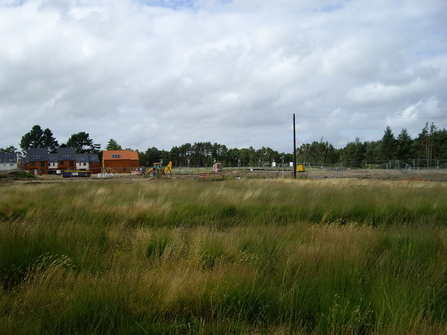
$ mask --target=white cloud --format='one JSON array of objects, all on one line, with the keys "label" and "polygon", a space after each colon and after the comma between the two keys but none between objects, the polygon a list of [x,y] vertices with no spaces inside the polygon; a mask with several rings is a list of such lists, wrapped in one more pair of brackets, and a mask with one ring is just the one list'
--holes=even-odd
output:
[{"label": "white cloud", "polygon": [[319,141],[321,137],[339,147],[356,138],[367,140],[380,139],[387,124],[395,128],[395,134],[404,126],[415,135],[429,121],[447,127],[446,92],[447,81],[446,2],[433,0],[422,2],[407,0],[393,3],[385,0],[363,1],[304,1],[282,0],[278,1],[168,0],[77,1],[33,0],[24,1],[0,0],[0,7],[0,147],[18,144],[21,137],[35,124],[50,128],[62,143],[75,132],[85,131],[104,147],[111,137],[123,146],[143,150],[153,146],[167,149],[187,142],[202,141],[219,142],[229,147],[268,146],[280,151],[290,151],[292,136],[290,128],[293,112],[297,115],[300,141]]}]

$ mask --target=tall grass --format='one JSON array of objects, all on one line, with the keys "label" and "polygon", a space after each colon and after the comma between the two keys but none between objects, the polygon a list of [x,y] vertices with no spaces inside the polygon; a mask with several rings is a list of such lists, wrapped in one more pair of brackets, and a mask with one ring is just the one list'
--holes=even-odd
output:
[{"label": "tall grass", "polygon": [[446,227],[447,185],[431,183],[376,183],[355,181],[269,180],[244,180],[209,182],[161,180],[140,183],[100,182],[82,182],[45,185],[21,185],[4,187],[0,196],[0,334],[404,334],[432,334],[447,332],[447,231]]}]

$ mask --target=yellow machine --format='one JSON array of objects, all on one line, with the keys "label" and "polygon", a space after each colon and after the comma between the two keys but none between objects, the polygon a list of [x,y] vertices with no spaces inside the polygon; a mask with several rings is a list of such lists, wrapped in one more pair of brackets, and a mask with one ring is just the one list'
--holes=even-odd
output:
[{"label": "yellow machine", "polygon": [[297,164],[297,172],[305,172],[305,166],[303,164],[299,164],[298,166]]},{"label": "yellow machine", "polygon": [[173,170],[172,169],[172,160],[167,166],[163,167],[162,164],[163,163],[158,162],[153,164],[153,167],[148,170],[147,170],[145,174],[155,174],[155,176],[158,176],[158,173],[161,172],[161,176],[166,175],[169,171],[169,174],[172,174]]},{"label": "yellow machine", "polygon": [[168,173],[168,171],[171,175],[173,171],[172,170],[172,161],[170,161],[168,165],[162,169],[162,174],[164,175]]}]

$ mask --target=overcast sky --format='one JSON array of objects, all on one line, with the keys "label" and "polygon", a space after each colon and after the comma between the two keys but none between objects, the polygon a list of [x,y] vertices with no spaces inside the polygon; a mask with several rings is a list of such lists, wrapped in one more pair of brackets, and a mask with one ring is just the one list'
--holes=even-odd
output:
[{"label": "overcast sky", "polygon": [[104,149],[112,137],[124,148],[144,150],[150,147],[167,150],[188,142],[217,142],[230,148],[269,147],[280,152],[293,152],[292,114],[296,114],[297,146],[322,139],[339,148],[359,136],[361,142],[381,139],[387,126],[392,128],[396,137],[405,127],[414,138],[428,122],[447,129],[447,0],[131,0],[0,0],[0,147],[19,146],[21,137],[35,125],[50,129],[61,145],[73,134],[84,131]]}]

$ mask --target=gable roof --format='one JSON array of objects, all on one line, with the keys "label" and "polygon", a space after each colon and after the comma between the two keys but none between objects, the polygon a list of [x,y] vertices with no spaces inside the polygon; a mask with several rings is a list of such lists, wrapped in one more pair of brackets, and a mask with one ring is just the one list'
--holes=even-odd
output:
[{"label": "gable roof", "polygon": [[58,158],[58,160],[75,160],[76,158],[76,149],[74,148],[68,147],[66,148],[58,148],[57,152]]},{"label": "gable roof", "polygon": [[30,148],[28,154],[28,160],[31,161],[47,161],[48,159],[48,150],[45,148]]},{"label": "gable roof", "polygon": [[17,154],[15,153],[0,153],[0,163],[17,163]]},{"label": "gable roof", "polygon": [[139,160],[138,153],[137,151],[123,150],[114,150],[112,151],[104,151],[103,154],[103,161],[108,160]]},{"label": "gable roof", "polygon": [[99,162],[99,158],[98,154],[90,154],[88,155],[89,159],[89,162]]}]

